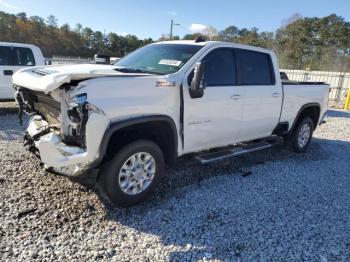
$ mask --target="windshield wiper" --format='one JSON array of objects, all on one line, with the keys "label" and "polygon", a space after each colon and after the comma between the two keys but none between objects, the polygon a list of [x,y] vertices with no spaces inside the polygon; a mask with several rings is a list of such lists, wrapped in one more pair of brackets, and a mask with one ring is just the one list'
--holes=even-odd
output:
[{"label": "windshield wiper", "polygon": [[137,68],[131,68],[123,67],[119,67],[114,69],[120,72],[127,73],[142,73],[142,70],[141,70]]},{"label": "windshield wiper", "polygon": [[119,68],[115,68],[114,70],[125,73],[144,73],[151,74],[162,75],[159,73],[155,72],[142,69],[138,68],[133,68],[129,67],[131,68],[125,67],[117,67]]}]

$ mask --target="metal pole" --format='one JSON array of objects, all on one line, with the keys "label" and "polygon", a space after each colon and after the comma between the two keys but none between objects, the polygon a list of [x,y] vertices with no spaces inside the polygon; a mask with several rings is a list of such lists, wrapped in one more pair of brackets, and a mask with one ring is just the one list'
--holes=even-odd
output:
[{"label": "metal pole", "polygon": [[344,74],[341,72],[339,76],[338,87],[336,87],[336,98],[335,98],[337,103],[342,102],[341,99],[341,92],[344,81]]},{"label": "metal pole", "polygon": [[350,108],[350,88],[349,86],[348,91],[344,107],[344,110],[349,110]]},{"label": "metal pole", "polygon": [[172,18],[171,22],[170,33],[170,39],[172,39],[173,31],[173,25],[174,23]]},{"label": "metal pole", "polygon": [[171,23],[170,30],[170,34],[169,38],[172,39],[173,37],[173,28],[174,26],[178,26],[181,24],[175,23],[174,22],[172,18]]}]

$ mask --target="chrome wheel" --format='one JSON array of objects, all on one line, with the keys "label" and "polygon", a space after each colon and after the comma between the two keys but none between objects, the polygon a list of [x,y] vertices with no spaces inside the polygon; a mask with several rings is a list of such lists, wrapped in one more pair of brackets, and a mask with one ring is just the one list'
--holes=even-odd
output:
[{"label": "chrome wheel", "polygon": [[308,143],[310,139],[311,135],[311,128],[309,124],[307,123],[305,123],[300,129],[298,136],[298,145],[300,148],[304,148]]},{"label": "chrome wheel", "polygon": [[126,194],[131,195],[136,195],[141,193],[147,189],[151,184],[153,180],[154,176],[156,172],[156,163],[154,158],[151,154],[144,152],[136,153],[126,160],[121,168],[119,173],[119,177],[118,181],[120,189]]}]

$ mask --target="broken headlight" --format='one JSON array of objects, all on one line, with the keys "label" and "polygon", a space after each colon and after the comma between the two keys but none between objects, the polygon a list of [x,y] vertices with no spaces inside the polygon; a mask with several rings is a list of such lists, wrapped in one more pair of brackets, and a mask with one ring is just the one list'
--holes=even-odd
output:
[{"label": "broken headlight", "polygon": [[86,103],[87,101],[87,95],[88,94],[85,93],[77,95],[73,98],[75,103],[78,105],[82,105]]},{"label": "broken headlight", "polygon": [[87,101],[87,93],[83,93],[74,96],[70,98],[67,112],[68,120],[66,124],[67,130],[64,136],[64,141],[70,144],[79,146],[84,148],[86,145],[85,141],[86,131],[86,124],[91,113],[104,114],[104,112],[92,105]]}]

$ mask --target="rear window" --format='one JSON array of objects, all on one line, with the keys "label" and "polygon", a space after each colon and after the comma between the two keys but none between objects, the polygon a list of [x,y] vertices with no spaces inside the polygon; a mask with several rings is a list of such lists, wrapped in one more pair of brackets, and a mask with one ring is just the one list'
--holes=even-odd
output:
[{"label": "rear window", "polygon": [[10,56],[11,48],[9,47],[0,46],[0,65],[11,65],[10,58]]},{"label": "rear window", "polygon": [[237,77],[239,85],[274,85],[275,81],[271,64],[271,58],[269,54],[264,53],[240,49],[236,49],[237,71]]},{"label": "rear window", "polygon": [[35,65],[35,61],[33,53],[31,49],[30,48],[14,47],[14,65],[17,66],[33,66]]}]

